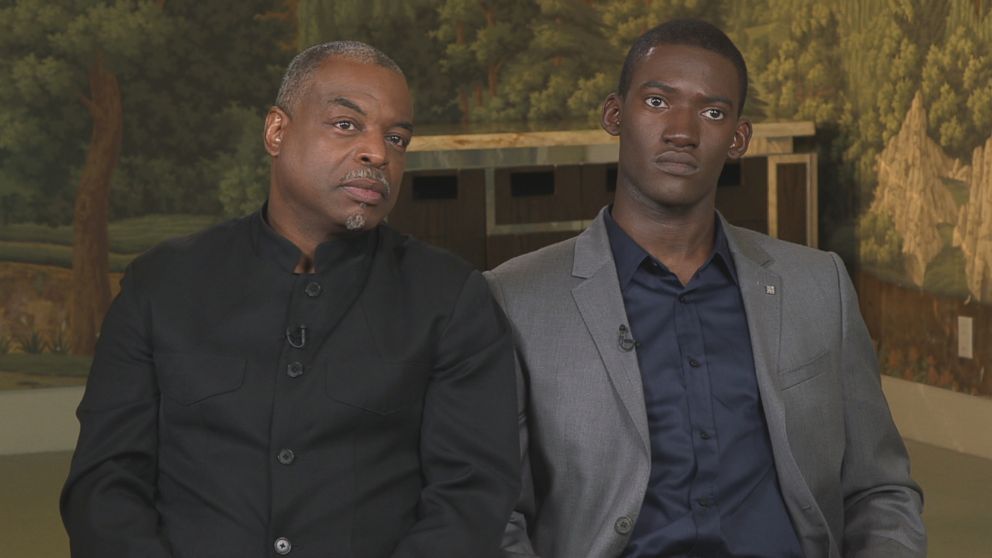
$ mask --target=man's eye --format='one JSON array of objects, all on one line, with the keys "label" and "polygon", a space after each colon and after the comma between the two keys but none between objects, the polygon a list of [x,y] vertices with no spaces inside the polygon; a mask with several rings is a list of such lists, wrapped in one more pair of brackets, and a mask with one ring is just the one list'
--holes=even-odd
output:
[{"label": "man's eye", "polygon": [[704,116],[712,120],[722,120],[724,117],[724,111],[717,109],[706,109],[703,113]]},{"label": "man's eye", "polygon": [[391,143],[399,147],[405,148],[409,145],[409,140],[403,136],[396,134],[386,135],[386,140]]},{"label": "man's eye", "polygon": [[661,108],[667,105],[667,104],[663,98],[656,96],[651,96],[645,99],[645,103],[649,106],[653,108]]},{"label": "man's eye", "polygon": [[346,120],[342,120],[334,123],[334,126],[342,130],[349,131],[354,130],[356,127],[354,123],[350,121]]}]

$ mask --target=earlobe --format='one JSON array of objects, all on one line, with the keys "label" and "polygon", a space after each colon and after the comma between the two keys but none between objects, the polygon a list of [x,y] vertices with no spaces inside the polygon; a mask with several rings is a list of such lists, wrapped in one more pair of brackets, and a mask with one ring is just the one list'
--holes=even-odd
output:
[{"label": "earlobe", "polygon": [[265,148],[269,155],[274,157],[278,156],[281,151],[283,137],[288,120],[288,115],[277,107],[272,107],[269,111],[266,117],[263,133],[263,141]]},{"label": "earlobe", "polygon": [[732,159],[738,159],[744,156],[747,151],[752,133],[752,127],[750,121],[745,119],[741,119],[738,124],[728,150],[728,157]]},{"label": "earlobe", "polygon": [[621,109],[619,97],[616,93],[611,93],[604,101],[601,118],[601,126],[606,132],[612,136],[619,136],[621,125]]}]

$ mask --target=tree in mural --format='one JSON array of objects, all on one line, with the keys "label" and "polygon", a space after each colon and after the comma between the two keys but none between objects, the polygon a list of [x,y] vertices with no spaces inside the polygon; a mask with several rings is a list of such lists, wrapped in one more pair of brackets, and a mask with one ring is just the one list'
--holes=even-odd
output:
[{"label": "tree in mural", "polygon": [[780,25],[771,28],[783,30],[783,36],[765,37],[774,40],[777,48],[770,49],[768,58],[755,60],[755,87],[766,101],[765,115],[772,120],[811,120],[820,125],[838,120],[842,111],[844,80],[839,70],[838,58],[833,47],[838,42],[836,21],[829,5],[813,0],[772,0],[768,6],[768,11],[784,19]]},{"label": "tree in mural", "polygon": [[624,53],[639,36],[652,27],[672,18],[689,17],[704,19],[718,25],[722,22],[721,16],[726,10],[725,2],[719,1],[681,0],[613,0],[602,4],[602,20],[611,42]]},{"label": "tree in mural", "polygon": [[[23,0],[0,11],[0,34],[6,74],[14,79],[0,81],[3,121],[14,124],[13,129],[7,127],[1,144],[5,162],[18,157],[33,158],[60,168],[61,172],[19,177],[30,185],[36,180],[76,178],[73,215],[74,228],[69,343],[74,354],[85,354],[92,350],[100,323],[110,300],[108,273],[108,223],[110,183],[120,155],[123,133],[123,105],[119,74],[130,72],[148,50],[163,47],[171,23],[155,3],[76,3],[69,6],[41,1]],[[60,133],[50,110],[57,105],[66,105],[54,114],[66,118],[69,130],[77,133],[89,126],[89,142],[83,151],[58,138]],[[60,157],[85,151],[81,169],[76,172],[57,164]],[[57,150],[30,151],[20,139],[26,133],[31,135],[30,143],[41,143],[51,136]]]},{"label": "tree in mural", "polygon": [[[594,3],[586,0],[538,0],[540,12],[531,25],[533,37],[525,63],[519,65],[512,80],[520,84],[520,95],[528,102],[526,117],[532,121],[564,121],[585,113],[598,114],[600,103],[615,86],[614,68],[618,67],[623,55],[606,40],[598,11]],[[509,87],[509,94],[513,95],[513,88]]]},{"label": "tree in mural", "polygon": [[405,2],[353,0],[300,0],[298,18],[300,32],[298,45],[301,49],[316,43],[337,40],[358,40],[375,46],[395,60],[404,71],[414,96],[415,114],[417,122],[456,121],[459,116],[457,104],[452,96],[455,86],[441,70],[439,63],[445,49],[428,35],[437,28],[440,16],[435,0],[410,0]]},{"label": "tree in mural", "polygon": [[961,158],[969,158],[972,150],[992,136],[992,46],[978,38],[970,27],[959,27],[941,44],[932,46],[928,52],[923,70],[922,89],[925,104],[928,108],[930,133],[949,154]]},{"label": "tree in mural", "polygon": [[[141,211],[216,210],[215,186],[206,163],[227,142],[225,131],[213,127],[215,113],[235,99],[250,99],[260,91],[258,76],[273,57],[260,52],[265,39],[277,36],[275,32],[252,34],[252,20],[262,2],[129,1],[125,0],[54,3],[37,0],[18,0],[0,8],[0,47],[6,54],[0,62],[6,80],[0,81],[0,168],[0,197],[13,206],[13,220],[61,223],[71,220],[74,228],[68,340],[73,354],[90,354],[110,298],[108,270],[108,222],[114,209],[115,193],[119,192],[117,212],[132,215]],[[240,30],[241,36],[223,35],[230,30]],[[231,21],[251,9],[244,21]]]}]

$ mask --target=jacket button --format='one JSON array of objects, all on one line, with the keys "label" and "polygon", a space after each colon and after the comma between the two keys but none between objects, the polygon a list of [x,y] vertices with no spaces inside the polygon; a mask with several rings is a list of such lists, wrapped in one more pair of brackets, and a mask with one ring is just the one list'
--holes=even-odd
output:
[{"label": "jacket button", "polygon": [[322,289],[321,285],[316,282],[311,282],[306,285],[304,292],[308,297],[313,298],[320,296]]},{"label": "jacket button", "polygon": [[283,449],[278,452],[277,457],[278,462],[284,465],[289,465],[293,463],[295,459],[295,454],[292,450],[288,449]]},{"label": "jacket button", "polygon": [[275,540],[273,545],[276,553],[283,556],[288,554],[292,551],[292,546],[289,540],[284,537],[280,537]]},{"label": "jacket button", "polygon": [[619,534],[624,535],[628,534],[632,530],[633,524],[632,520],[626,516],[622,516],[616,520],[614,527],[616,532]]},{"label": "jacket button", "polygon": [[287,375],[291,378],[296,378],[304,374],[305,369],[303,364],[299,362],[291,362],[287,367]]}]

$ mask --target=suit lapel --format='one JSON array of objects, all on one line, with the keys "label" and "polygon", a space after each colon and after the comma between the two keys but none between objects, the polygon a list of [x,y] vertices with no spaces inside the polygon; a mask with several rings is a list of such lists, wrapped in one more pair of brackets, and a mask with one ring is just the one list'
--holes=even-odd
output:
[{"label": "suit lapel", "polygon": [[798,508],[806,508],[805,501],[811,498],[807,487],[792,453],[786,426],[785,408],[778,371],[781,345],[783,287],[781,277],[768,268],[772,262],[771,256],[749,238],[749,234],[739,232],[723,221],[738,273],[754,357],[755,371],[762,405],[772,446],[773,456],[785,500],[792,510],[794,518],[804,519]]},{"label": "suit lapel", "polygon": [[619,328],[621,324],[629,327],[602,212],[576,240],[573,270],[573,275],[584,280],[572,289],[572,294],[586,327],[595,343],[610,381],[626,410],[641,440],[646,454],[650,457],[650,445],[641,377],[635,351],[623,351],[619,345]]}]

